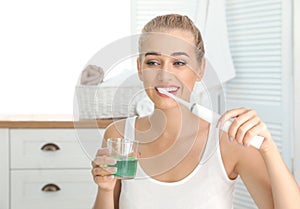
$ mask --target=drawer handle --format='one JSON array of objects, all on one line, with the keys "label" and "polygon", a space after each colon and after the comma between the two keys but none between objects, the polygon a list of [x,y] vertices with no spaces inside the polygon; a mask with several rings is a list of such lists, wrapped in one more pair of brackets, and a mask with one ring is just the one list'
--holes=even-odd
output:
[{"label": "drawer handle", "polygon": [[46,151],[56,151],[61,149],[58,147],[59,146],[53,143],[48,143],[44,145],[41,147],[41,150]]},{"label": "drawer handle", "polygon": [[50,183],[50,184],[45,185],[41,190],[44,192],[57,192],[61,190],[60,187],[59,187],[55,184]]}]

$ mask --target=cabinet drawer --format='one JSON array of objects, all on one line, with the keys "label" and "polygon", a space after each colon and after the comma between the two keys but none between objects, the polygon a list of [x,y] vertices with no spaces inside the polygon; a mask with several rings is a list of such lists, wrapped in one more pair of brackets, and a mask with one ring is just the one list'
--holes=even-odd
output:
[{"label": "cabinet drawer", "polygon": [[[81,138],[84,138],[84,142],[79,142],[76,129],[12,129],[10,132],[10,149],[11,169],[34,168],[90,168],[90,156],[95,156],[94,152],[101,146],[101,141],[102,137],[99,131],[90,129],[80,131]],[[94,149],[92,151],[88,149]]]},{"label": "cabinet drawer", "polygon": [[[28,209],[52,209],[56,208],[61,209],[81,209],[92,208],[93,202],[94,202],[97,190],[97,186],[93,181],[91,173],[89,169],[75,170],[68,169],[70,170],[53,170],[33,171],[29,170],[25,171],[15,170],[11,172],[11,209],[21,209],[19,208]],[[60,189],[57,191],[42,191],[42,189],[46,190],[55,187],[55,184]],[[52,187],[48,184],[53,184]]]}]

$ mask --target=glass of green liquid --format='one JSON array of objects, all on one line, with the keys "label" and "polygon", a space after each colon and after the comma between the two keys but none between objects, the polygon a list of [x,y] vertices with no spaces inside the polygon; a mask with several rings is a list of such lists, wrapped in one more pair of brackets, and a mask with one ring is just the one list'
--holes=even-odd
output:
[{"label": "glass of green liquid", "polygon": [[117,172],[114,174],[116,178],[121,179],[132,179],[135,177],[137,168],[138,154],[138,145],[139,145],[138,141],[130,140],[131,139],[117,138],[109,138],[107,141],[107,146],[109,150],[110,156],[114,158],[116,160],[116,164],[112,166],[117,167]]}]

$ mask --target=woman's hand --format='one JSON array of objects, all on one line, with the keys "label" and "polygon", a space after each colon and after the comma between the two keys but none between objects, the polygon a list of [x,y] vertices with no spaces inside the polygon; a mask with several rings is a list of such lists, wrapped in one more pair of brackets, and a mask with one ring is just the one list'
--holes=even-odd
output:
[{"label": "woman's hand", "polygon": [[117,167],[108,167],[116,164],[116,160],[110,157],[109,156],[109,152],[107,148],[102,148],[97,151],[97,153],[96,157],[92,162],[92,170],[91,172],[93,176],[95,182],[99,187],[99,189],[108,192],[113,190],[115,186],[116,182],[116,178],[115,180],[113,173],[114,175],[117,171]]},{"label": "woman's hand", "polygon": [[228,132],[229,139],[238,143],[246,147],[250,145],[251,139],[258,135],[264,137],[263,143],[259,151],[263,154],[263,153],[267,152],[271,149],[277,149],[275,142],[273,141],[270,133],[267,127],[264,122],[260,119],[254,110],[243,108],[239,108],[227,111],[219,120],[218,127],[222,126],[227,120],[232,120],[232,124],[229,129]]}]

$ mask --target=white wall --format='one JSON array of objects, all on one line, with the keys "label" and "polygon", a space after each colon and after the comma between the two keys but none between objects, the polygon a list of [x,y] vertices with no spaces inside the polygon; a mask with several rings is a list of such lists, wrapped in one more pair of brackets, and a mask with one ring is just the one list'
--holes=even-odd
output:
[{"label": "white wall", "polygon": [[80,0],[76,1],[68,0],[53,0],[49,1],[29,0],[12,0],[8,1],[0,1],[0,23],[1,27],[0,42],[0,114],[72,114],[73,110],[73,100],[74,88],[83,68],[90,58],[100,49],[110,43],[120,38],[130,35],[130,0],[125,0],[121,1],[115,0],[106,1],[92,0]]},{"label": "white wall", "polygon": [[300,1],[296,0],[294,0],[294,90],[294,102],[295,112],[294,119],[295,135],[294,152],[295,156],[294,165],[294,170],[295,176],[299,185],[300,185],[300,129],[299,131],[300,123],[300,81],[300,62],[299,57],[300,59],[300,13],[299,15],[300,7]]}]

